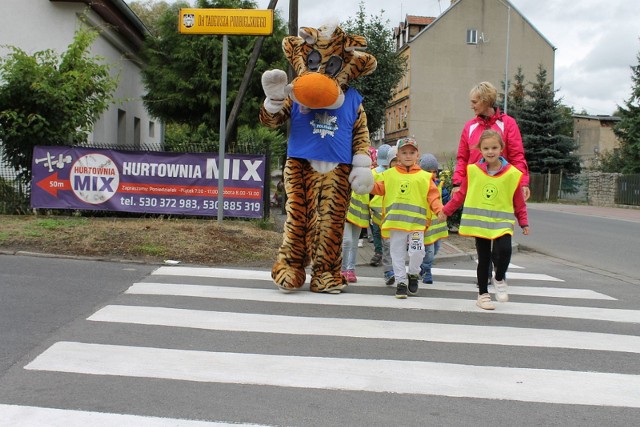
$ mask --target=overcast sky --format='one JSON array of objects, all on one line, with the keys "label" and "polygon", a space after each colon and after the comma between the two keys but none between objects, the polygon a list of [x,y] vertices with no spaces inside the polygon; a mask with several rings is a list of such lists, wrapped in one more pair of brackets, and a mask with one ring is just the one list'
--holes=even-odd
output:
[{"label": "overcast sky", "polygon": [[[556,47],[555,89],[559,89],[557,96],[562,97],[564,105],[573,106],[578,112],[584,109],[591,114],[610,114],[631,95],[631,65],[638,65],[637,55],[640,51],[640,0],[511,0],[512,4]],[[396,26],[406,15],[437,16],[449,6],[451,0],[366,0],[365,9],[368,15],[377,14],[384,10],[384,21],[389,20],[391,26]],[[298,22],[299,26],[318,26],[328,17],[337,16],[354,17],[358,9],[358,0],[298,0],[299,15]],[[288,20],[288,1],[281,0],[279,9],[284,19]],[[259,8],[266,8],[270,0],[258,0]],[[530,81],[536,76],[525,76]]]},{"label": "overcast sky", "polygon": [[[590,114],[611,114],[631,96],[631,65],[638,65],[637,55],[640,51],[640,0],[511,0],[512,4],[537,28],[556,49],[555,89],[559,89],[557,96],[562,98],[564,104],[573,107],[579,112],[584,109]],[[384,10],[383,21],[389,20],[390,26],[396,26],[406,15],[437,16],[449,6],[451,0],[365,0],[365,9],[368,15],[377,14]],[[328,18],[337,17],[342,21],[355,16],[358,9],[359,0],[298,0],[298,26],[318,26]],[[284,19],[288,20],[288,0],[280,0],[277,8]],[[270,0],[256,0],[259,8],[266,9]],[[530,81],[536,76],[524,76]]]}]

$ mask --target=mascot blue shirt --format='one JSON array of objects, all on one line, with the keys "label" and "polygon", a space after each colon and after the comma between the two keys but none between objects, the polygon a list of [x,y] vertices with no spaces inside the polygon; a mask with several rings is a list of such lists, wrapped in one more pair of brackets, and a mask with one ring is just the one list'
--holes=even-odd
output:
[{"label": "mascot blue shirt", "polygon": [[340,163],[351,164],[353,156],[352,149],[354,124],[357,119],[357,111],[363,99],[360,93],[355,88],[349,88],[345,94],[345,101],[339,109],[317,109],[302,111],[299,103],[292,104],[290,134],[287,153],[289,157]]}]

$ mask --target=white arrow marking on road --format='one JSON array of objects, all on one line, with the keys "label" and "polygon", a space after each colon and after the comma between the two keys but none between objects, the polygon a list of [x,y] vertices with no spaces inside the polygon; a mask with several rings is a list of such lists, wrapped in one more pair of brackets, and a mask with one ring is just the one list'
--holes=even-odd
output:
[{"label": "white arrow marking on road", "polygon": [[286,303],[344,306],[375,307],[464,312],[471,312],[486,315],[502,314],[582,319],[631,323],[640,323],[640,311],[633,310],[541,304],[521,303],[511,302],[498,305],[495,311],[482,310],[476,307],[475,300],[413,297],[405,300],[396,299],[392,295],[386,296],[343,293],[339,295],[330,295],[314,293],[304,290],[285,294],[277,290],[240,288],[231,286],[207,286],[183,284],[135,283],[124,293],[133,294],[181,296],[221,299]]},{"label": "white arrow marking on road", "polygon": [[199,351],[65,342],[57,342],[28,365],[25,369],[98,375],[107,375],[234,384],[244,384],[319,389],[418,394],[549,403],[625,407],[640,408],[640,376],[623,374],[483,366],[413,361],[330,358]]},{"label": "white arrow marking on road", "polygon": [[419,341],[497,345],[541,347],[640,353],[640,336],[633,336],[599,333],[525,328],[407,322],[355,319],[345,319],[253,314],[139,306],[108,305],[91,316],[87,320],[95,321],[215,330],[319,336],[333,336],[378,339],[395,339]]}]

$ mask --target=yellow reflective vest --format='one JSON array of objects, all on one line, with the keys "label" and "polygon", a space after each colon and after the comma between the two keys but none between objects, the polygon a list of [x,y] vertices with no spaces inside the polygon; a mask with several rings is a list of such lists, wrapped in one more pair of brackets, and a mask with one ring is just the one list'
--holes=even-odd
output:
[{"label": "yellow reflective vest", "polygon": [[[439,221],[437,216],[432,210],[431,213],[430,224],[427,229],[424,236],[424,245],[430,245],[443,238],[448,238],[448,231],[447,220]],[[440,199],[442,202],[442,190],[444,185],[444,181],[442,179],[437,185],[440,195]]]},{"label": "yellow reflective vest", "polygon": [[[376,225],[381,226],[382,222],[383,202],[384,196],[380,195],[374,195],[370,200],[369,205],[370,209],[371,219]],[[374,181],[381,181],[383,172],[378,172],[373,168]]]},{"label": "yellow reflective vest", "polygon": [[518,187],[523,173],[511,165],[507,165],[508,170],[497,176],[492,176],[487,174],[475,164],[467,165],[467,172],[468,186],[462,213],[459,230],[460,235],[479,237],[492,240],[506,234],[513,234],[515,221],[513,201],[514,194]]},{"label": "yellow reflective vest", "polygon": [[383,202],[383,222],[381,228],[382,236],[386,238],[390,237],[390,230],[411,231],[424,231],[427,226],[427,219],[432,215],[427,200],[427,196],[432,178],[430,173],[421,170],[415,173],[405,174],[398,172],[396,168],[391,168],[382,173],[385,190]]},{"label": "yellow reflective vest", "polygon": [[346,220],[355,225],[361,228],[367,228],[369,225],[369,201],[370,197],[369,194],[357,194],[352,191],[350,203],[347,212]]}]

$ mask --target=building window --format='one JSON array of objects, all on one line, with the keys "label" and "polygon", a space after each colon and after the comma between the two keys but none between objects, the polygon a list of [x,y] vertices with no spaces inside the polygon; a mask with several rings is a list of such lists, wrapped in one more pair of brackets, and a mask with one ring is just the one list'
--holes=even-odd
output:
[{"label": "building window", "polygon": [[477,45],[478,43],[478,34],[477,30],[473,29],[468,29],[467,32],[466,43],[469,44]]},{"label": "building window", "polygon": [[126,111],[118,109],[117,126],[117,145],[126,145]]},{"label": "building window", "polygon": [[149,137],[151,138],[155,138],[155,123],[152,121],[150,121],[149,124]]},{"label": "building window", "polygon": [[139,148],[141,144],[141,123],[140,118],[136,117],[134,117],[134,147]]}]

